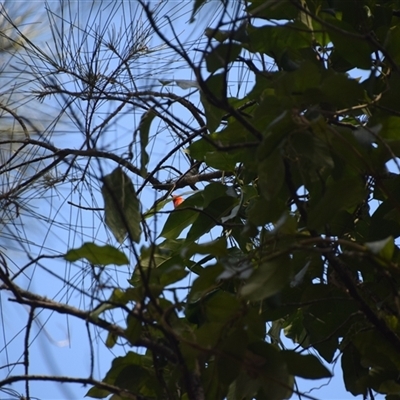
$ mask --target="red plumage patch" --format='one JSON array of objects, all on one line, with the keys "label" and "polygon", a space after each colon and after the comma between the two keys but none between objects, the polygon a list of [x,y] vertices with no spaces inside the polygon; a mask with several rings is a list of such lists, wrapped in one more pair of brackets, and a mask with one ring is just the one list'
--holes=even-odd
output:
[{"label": "red plumage patch", "polygon": [[184,200],[181,196],[177,196],[175,195],[174,194],[173,199],[174,208],[178,207]]}]

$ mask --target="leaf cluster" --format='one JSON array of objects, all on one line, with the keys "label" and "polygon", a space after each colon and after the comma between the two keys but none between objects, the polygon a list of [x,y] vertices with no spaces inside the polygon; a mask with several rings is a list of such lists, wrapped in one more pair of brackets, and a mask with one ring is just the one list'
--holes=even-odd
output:
[{"label": "leaf cluster", "polygon": [[[105,222],[119,243],[130,242],[135,268],[128,278],[128,287],[115,287],[108,299],[93,309],[87,321],[98,324],[110,310],[121,310],[125,318],[120,330],[100,322],[108,332],[106,346],[110,348],[122,343],[134,349],[115,359],[102,382],[123,391],[117,393],[95,385],[86,394],[92,398],[139,399],[178,399],[279,400],[301,394],[295,378],[315,379],[330,378],[332,366],[340,359],[345,387],[353,395],[373,398],[375,391],[390,400],[400,399],[400,268],[399,236],[400,232],[400,111],[400,5],[399,1],[251,0],[241,9],[225,20],[205,31],[205,47],[196,63],[176,44],[165,43],[188,63],[196,77],[203,111],[193,110],[202,127],[180,140],[191,165],[208,171],[203,188],[194,191],[168,215],[156,239],[136,247],[148,226],[146,219],[162,212],[173,189],[200,182],[201,172],[183,173],[177,181],[159,185],[147,171],[151,156],[147,153],[150,125],[160,114],[148,107],[140,122],[140,165],[132,171],[158,189],[167,191],[165,198],[143,215],[138,193],[122,163],[103,179],[102,193],[105,205]],[[69,262],[85,259],[94,266],[125,265],[129,260],[119,249],[88,243],[64,255]],[[243,94],[231,96],[229,88],[235,67],[245,68],[254,78],[254,86]],[[195,21],[205,1],[195,0],[191,19]],[[161,38],[148,7],[143,5],[150,22]]]},{"label": "leaf cluster", "polygon": [[[140,316],[128,316],[127,335],[132,344],[143,333],[175,352],[176,360],[167,359],[149,350],[142,356],[131,354],[116,360],[105,379],[106,383],[119,384],[147,398],[280,399],[293,395],[295,378],[317,379],[331,376],[326,366],[340,354],[345,386],[352,394],[366,396],[373,390],[394,399],[400,396],[398,379],[400,343],[398,281],[399,252],[395,240],[400,236],[399,175],[387,171],[387,162],[396,158],[399,152],[398,103],[400,21],[393,2],[294,1],[268,2],[253,0],[245,8],[250,20],[229,30],[208,29],[209,46],[203,59],[210,76],[198,80],[209,133],[190,145],[187,151],[194,160],[235,177],[231,182],[212,182],[186,199],[168,218],[160,234],[164,241],[143,250],[123,303],[135,299]],[[226,89],[229,69],[236,64],[247,65],[255,77],[254,87],[242,98],[229,97]],[[173,302],[163,297],[168,286],[181,281],[189,271],[195,276],[185,300]],[[298,345],[295,350],[286,350],[281,341],[282,333]],[[220,237],[208,242],[203,239],[214,229],[220,229]],[[268,69],[264,63],[265,57],[272,59],[276,67]],[[94,397],[102,397],[95,387],[88,394]],[[195,2],[194,16],[202,3]]]}]

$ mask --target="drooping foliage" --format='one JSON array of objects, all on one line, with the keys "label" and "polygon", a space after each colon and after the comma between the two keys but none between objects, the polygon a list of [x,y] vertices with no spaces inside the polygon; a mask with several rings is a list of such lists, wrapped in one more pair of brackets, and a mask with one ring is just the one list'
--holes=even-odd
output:
[{"label": "drooping foliage", "polygon": [[[176,151],[182,148],[190,164],[186,172],[175,179],[160,183],[149,168],[148,140],[154,118],[160,118],[159,102],[145,110],[138,129],[141,153],[136,167],[129,167],[128,161],[114,160],[119,165],[101,181],[105,205],[105,222],[117,241],[131,244],[134,271],[128,278],[128,286],[114,287],[110,297],[84,315],[88,322],[108,331],[106,346],[111,348],[121,341],[133,347],[130,352],[115,358],[102,383],[96,382],[86,395],[93,397],[152,399],[241,399],[278,400],[303,395],[296,378],[315,380],[331,377],[332,365],[339,361],[345,387],[352,395],[372,399],[376,392],[391,400],[400,399],[400,253],[397,240],[400,235],[400,94],[400,1],[286,0],[279,1],[253,0],[224,7],[220,23],[205,30],[201,57],[194,59],[179,44],[164,43],[189,65],[197,81],[174,81],[180,88],[198,90],[201,104],[199,109],[182,97],[180,101],[192,114],[199,126],[180,138]],[[97,247],[89,243],[65,253],[67,261],[86,259],[91,264],[127,264],[126,256],[113,247]],[[150,210],[140,206],[140,194],[128,177],[132,172],[163,194]],[[177,189],[194,188],[171,212],[167,196]],[[125,320],[119,325],[109,323],[105,311],[122,310]],[[166,40],[162,29],[158,28],[149,6],[143,5],[146,15],[161,40]],[[163,220],[155,239],[146,241],[153,218]],[[192,24],[196,24],[205,1],[193,1]],[[252,86],[241,87],[239,70],[253,76]],[[233,82],[241,88],[236,96],[231,95]]]},{"label": "drooping foliage", "polygon": [[[322,364],[332,363],[340,352],[345,388],[354,395],[366,396],[372,391],[387,394],[389,399],[400,398],[398,378],[400,353],[399,252],[395,240],[400,235],[399,178],[396,159],[399,154],[399,88],[400,17],[394,1],[251,1],[245,7],[246,16],[230,30],[208,29],[205,33],[210,40],[202,64],[196,68],[207,127],[186,150],[193,160],[224,173],[227,179],[208,183],[203,190],[192,195],[168,217],[161,234],[164,240],[142,254],[135,275],[144,274],[147,280],[133,279],[136,303],[147,304],[137,318],[129,316],[136,335],[139,325],[174,353],[174,360],[161,357],[165,387],[151,388],[155,370],[132,387],[126,374],[126,388],[156,398],[176,390],[177,378],[187,398],[270,399],[288,398],[293,394],[295,378],[317,379],[329,376],[329,372]],[[229,97],[229,79],[235,66],[245,64],[255,76],[255,86],[240,98]],[[179,302],[167,301],[161,296],[165,287],[186,275],[187,270],[196,276],[185,299]],[[105,381],[115,384],[122,374],[115,363]],[[148,363],[154,367],[154,351],[149,351],[132,364]],[[222,228],[220,236],[212,241],[201,240],[216,227]],[[287,351],[281,341],[282,333],[298,346]],[[263,62],[268,57],[276,65],[271,69]],[[395,165],[395,173],[389,172],[388,165]],[[158,322],[149,328],[148,319]],[[204,66],[208,72],[206,79],[202,73]],[[126,363],[131,354],[119,360]],[[89,395],[99,394],[93,388]]]}]

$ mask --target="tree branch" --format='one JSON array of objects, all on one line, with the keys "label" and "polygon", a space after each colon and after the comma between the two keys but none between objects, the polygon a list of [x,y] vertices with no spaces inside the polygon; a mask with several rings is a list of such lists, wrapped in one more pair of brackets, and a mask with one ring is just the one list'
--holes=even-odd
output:
[{"label": "tree branch", "polygon": [[[101,318],[92,316],[92,312],[88,311],[84,311],[66,304],[60,303],[39,295],[26,291],[14,284],[13,283],[11,289],[6,285],[1,285],[0,290],[9,290],[18,296],[18,298],[9,300],[22,304],[26,304],[32,307],[47,309],[52,310],[61,314],[67,314],[88,322],[120,337],[122,337],[129,341],[129,340],[124,329],[118,325],[111,323]],[[133,346],[144,347],[163,355],[172,362],[176,362],[176,358],[174,353],[168,347],[152,341],[147,338],[139,338],[132,344]]]},{"label": "tree branch", "polygon": [[128,390],[120,388],[114,385],[99,381],[92,378],[78,378],[66,376],[59,376],[37,375],[14,375],[0,381],[0,387],[21,381],[46,381],[64,383],[77,383],[85,385],[91,384],[99,388],[121,396],[124,398],[135,400],[147,400],[148,398],[143,396],[134,394]]}]

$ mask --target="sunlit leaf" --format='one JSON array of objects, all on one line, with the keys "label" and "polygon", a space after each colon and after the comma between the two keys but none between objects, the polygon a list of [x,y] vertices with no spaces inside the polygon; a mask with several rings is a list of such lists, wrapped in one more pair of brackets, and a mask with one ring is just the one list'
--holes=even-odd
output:
[{"label": "sunlit leaf", "polygon": [[64,256],[67,261],[73,262],[81,259],[85,259],[92,264],[99,265],[108,265],[112,264],[117,265],[125,265],[129,264],[129,260],[123,252],[114,247],[110,245],[99,246],[94,243],[88,243],[83,244],[80,248],[69,250]]},{"label": "sunlit leaf", "polygon": [[92,387],[92,388],[88,390],[85,396],[85,397],[98,398],[100,399],[105,398],[110,395],[110,392],[104,389],[101,389],[96,387]]}]

